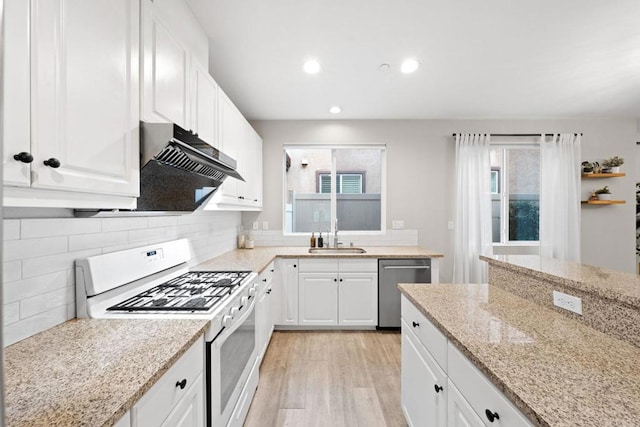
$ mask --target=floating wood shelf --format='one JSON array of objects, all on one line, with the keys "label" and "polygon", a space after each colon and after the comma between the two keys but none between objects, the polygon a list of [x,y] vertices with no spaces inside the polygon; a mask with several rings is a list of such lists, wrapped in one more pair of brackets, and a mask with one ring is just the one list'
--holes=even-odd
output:
[{"label": "floating wood shelf", "polygon": [[594,178],[608,178],[619,177],[623,177],[627,174],[623,173],[597,173],[586,174],[584,173],[580,176],[583,178],[593,179]]},{"label": "floating wood shelf", "polygon": [[603,205],[620,204],[624,204],[627,202],[623,200],[584,200],[580,202],[582,203],[580,204],[599,205]]}]

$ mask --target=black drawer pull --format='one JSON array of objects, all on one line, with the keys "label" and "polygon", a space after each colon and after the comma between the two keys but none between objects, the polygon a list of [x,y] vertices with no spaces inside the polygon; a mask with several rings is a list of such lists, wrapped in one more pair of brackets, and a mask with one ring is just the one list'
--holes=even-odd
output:
[{"label": "black drawer pull", "polygon": [[267,278],[263,278],[262,280],[263,282],[267,282]]},{"label": "black drawer pull", "polygon": [[270,289],[269,288],[266,292],[267,294],[271,294],[272,290]]},{"label": "black drawer pull", "polygon": [[176,382],[176,387],[178,387],[182,390],[186,387],[187,381],[188,380],[184,379],[181,381]]},{"label": "black drawer pull", "polygon": [[497,419],[499,420],[500,418],[498,413],[497,412],[493,412],[488,409],[486,409],[485,412],[485,414],[487,418],[490,422],[495,422],[493,421]]},{"label": "black drawer pull", "polygon": [[419,327],[420,326],[418,322],[413,321],[412,324],[414,328],[417,327]]},{"label": "black drawer pull", "polygon": [[443,390],[443,387],[438,385],[439,384],[435,384],[434,386],[436,393],[438,393]]},{"label": "black drawer pull", "polygon": [[59,160],[55,158],[51,158],[49,159],[44,161],[43,164],[52,168],[56,168],[60,167],[61,164]]},{"label": "black drawer pull", "polygon": [[30,163],[33,161],[33,157],[30,153],[26,152],[21,152],[13,156],[14,160],[16,160],[25,163]]}]

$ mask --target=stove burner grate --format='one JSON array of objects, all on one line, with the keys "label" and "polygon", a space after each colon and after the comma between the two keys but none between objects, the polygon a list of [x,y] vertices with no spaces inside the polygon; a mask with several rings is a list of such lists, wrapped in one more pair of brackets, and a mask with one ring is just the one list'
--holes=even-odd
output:
[{"label": "stove burner grate", "polygon": [[189,272],[161,284],[108,308],[107,311],[145,312],[205,312],[210,310],[218,303],[233,293],[251,272]]}]

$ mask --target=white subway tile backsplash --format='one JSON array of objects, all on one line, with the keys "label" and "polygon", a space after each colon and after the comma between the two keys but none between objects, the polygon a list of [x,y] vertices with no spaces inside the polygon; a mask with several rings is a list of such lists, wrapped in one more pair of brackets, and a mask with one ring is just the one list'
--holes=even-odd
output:
[{"label": "white subway tile backsplash", "polygon": [[3,301],[5,304],[43,294],[54,290],[63,288],[74,285],[74,269],[68,269],[48,274],[37,276],[31,278],[14,281],[5,281],[3,284]]},{"label": "white subway tile backsplash", "polygon": [[4,262],[2,271],[3,275],[3,282],[19,280],[22,276],[21,277],[22,269],[22,261],[13,261],[11,262]]},{"label": "white subway tile backsplash", "polygon": [[4,233],[3,293],[5,313],[4,332],[6,346],[75,317],[75,279],[74,260],[79,258],[133,248],[149,244],[182,238],[190,238],[192,246],[192,259],[189,265],[195,265],[235,248],[237,231],[241,221],[241,214],[237,212],[214,212],[208,211],[182,216],[152,217],[13,219],[3,221]]},{"label": "white subway tile backsplash", "polygon": [[148,225],[148,217],[125,217],[121,218],[102,218],[102,232],[119,231],[132,230],[146,228]]},{"label": "white subway tile backsplash", "polygon": [[3,304],[3,319],[4,325],[8,325],[17,322],[19,319],[20,312],[19,309],[19,302],[15,302],[7,304]]},{"label": "white subway tile backsplash", "polygon": [[102,248],[112,246],[120,245],[128,243],[128,231],[117,231],[113,232],[95,233],[69,236],[69,251],[79,251],[89,249]]},{"label": "white subway tile backsplash", "polygon": [[3,247],[3,256],[4,260],[9,261],[32,258],[63,253],[66,253],[68,248],[67,242],[68,238],[65,236],[61,237],[40,238],[17,240],[5,241]]},{"label": "white subway tile backsplash", "polygon": [[9,325],[4,325],[3,344],[7,346],[66,321],[70,319],[68,316],[68,309],[66,305],[61,305],[50,310],[28,318],[20,320]]},{"label": "white subway tile backsplash", "polygon": [[43,237],[60,236],[65,236],[77,234],[83,234],[101,232],[101,226],[100,219],[92,218],[58,218],[54,219],[21,219],[21,228],[20,233],[22,239]]},{"label": "white subway tile backsplash", "polygon": [[7,220],[3,221],[3,240],[7,241],[8,240],[16,240],[20,238],[20,220],[14,219],[16,220]]},{"label": "white subway tile backsplash", "polygon": [[29,298],[20,301],[20,318],[22,319],[30,317],[62,305],[66,306],[66,305],[74,303],[75,293],[75,286],[67,286],[67,287],[59,289]]},{"label": "white subway tile backsplash", "polygon": [[80,258],[98,255],[102,253],[102,249],[89,249],[91,250],[78,251],[55,255],[26,259],[22,261],[22,277],[27,278],[74,268],[74,263],[75,259]]}]

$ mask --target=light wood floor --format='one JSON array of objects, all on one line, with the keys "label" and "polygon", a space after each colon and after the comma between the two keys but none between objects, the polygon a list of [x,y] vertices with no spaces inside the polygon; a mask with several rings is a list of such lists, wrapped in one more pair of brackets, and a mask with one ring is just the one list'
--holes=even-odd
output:
[{"label": "light wood floor", "polygon": [[276,331],[273,335],[260,370],[259,384],[245,423],[245,427],[298,426],[308,427],[317,426],[345,427],[406,426],[400,407],[400,334],[396,332],[362,331]]}]

